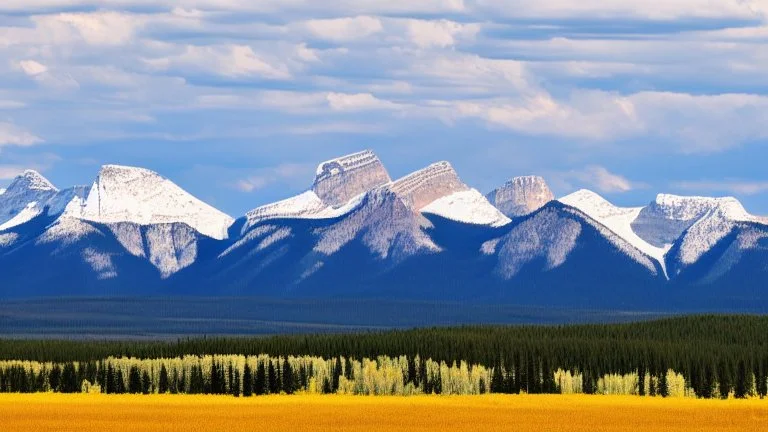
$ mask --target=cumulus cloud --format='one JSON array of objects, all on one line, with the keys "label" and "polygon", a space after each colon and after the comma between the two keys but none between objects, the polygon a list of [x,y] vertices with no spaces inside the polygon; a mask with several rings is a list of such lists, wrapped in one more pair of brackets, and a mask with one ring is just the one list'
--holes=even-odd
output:
[{"label": "cumulus cloud", "polygon": [[5,122],[0,122],[0,147],[7,146],[31,146],[43,142],[42,139],[23,129],[11,123]]}]

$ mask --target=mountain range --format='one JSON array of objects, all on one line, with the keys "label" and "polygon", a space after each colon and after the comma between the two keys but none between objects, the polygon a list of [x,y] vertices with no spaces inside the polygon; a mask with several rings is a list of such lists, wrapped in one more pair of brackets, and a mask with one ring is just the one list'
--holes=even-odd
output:
[{"label": "mountain range", "polygon": [[439,162],[394,181],[378,157],[369,150],[320,163],[314,181],[305,193],[255,209],[236,219],[195,198],[168,179],[146,169],[113,165],[103,166],[92,185],[59,189],[37,172],[29,170],[17,177],[0,195],[0,298],[27,298],[45,296],[246,296],[308,298],[375,298],[604,308],[741,310],[768,307],[768,220],[748,213],[736,198],[687,197],[662,194],[643,207],[617,207],[589,189],[556,199],[541,176],[516,177],[486,195],[464,183],[449,162]]}]

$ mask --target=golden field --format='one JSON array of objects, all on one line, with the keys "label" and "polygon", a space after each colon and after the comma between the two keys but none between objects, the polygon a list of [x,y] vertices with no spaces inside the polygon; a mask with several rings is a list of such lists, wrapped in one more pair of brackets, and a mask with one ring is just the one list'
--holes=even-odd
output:
[{"label": "golden field", "polygon": [[545,432],[550,431],[751,431],[768,430],[768,401],[753,400],[735,401],[642,398],[638,397],[545,395],[541,396],[512,396],[496,395],[451,397],[429,396],[400,397],[326,396],[312,395],[258,397],[245,399],[222,396],[165,396],[36,394],[32,395],[4,394],[0,397],[0,430],[4,432],[25,431],[224,431],[341,431],[354,430],[377,431],[443,431],[447,430],[490,431],[508,430]]}]

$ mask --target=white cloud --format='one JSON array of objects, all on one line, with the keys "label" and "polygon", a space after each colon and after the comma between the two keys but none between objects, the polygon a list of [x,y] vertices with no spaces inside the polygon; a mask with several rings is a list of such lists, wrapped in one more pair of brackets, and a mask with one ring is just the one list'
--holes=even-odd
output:
[{"label": "white cloud", "polygon": [[6,122],[0,122],[0,147],[7,146],[30,146],[41,143],[44,140],[13,124]]},{"label": "white cloud", "polygon": [[60,90],[70,90],[79,88],[79,83],[72,77],[69,74],[55,73],[50,70],[48,66],[33,60],[23,60],[18,62],[18,68],[26,75],[44,87]]},{"label": "white cloud", "polygon": [[411,19],[407,21],[407,30],[408,36],[413,43],[422,48],[437,47],[443,48],[455,46],[458,39],[472,39],[480,30],[480,26],[476,24],[462,24],[447,20],[417,20]]},{"label": "white cloud", "polygon": [[507,17],[542,18],[558,19],[565,18],[605,19],[620,18],[633,18],[665,21],[688,18],[757,19],[765,16],[768,7],[763,0],[676,0],[672,1],[658,0],[582,0],[578,1],[566,0],[531,1],[525,0],[475,0],[471,3],[476,10]]},{"label": "white cloud", "polygon": [[42,74],[48,71],[48,67],[36,61],[32,60],[23,60],[19,62],[19,65],[25,74],[32,77]]},{"label": "white cloud", "polygon": [[714,193],[725,193],[741,195],[755,195],[768,192],[768,181],[748,181],[736,180],[714,181],[704,180],[702,181],[686,181],[673,183],[672,187],[688,191],[694,191]]},{"label": "white cloud", "polygon": [[41,27],[47,27],[54,32],[66,31],[65,27],[71,28],[87,43],[91,45],[124,45],[132,40],[137,29],[144,22],[140,16],[116,12],[99,12],[97,13],[67,13],[51,16],[39,16],[32,19]]},{"label": "white cloud", "polygon": [[331,109],[337,111],[360,111],[382,109],[394,109],[398,106],[391,102],[379,99],[369,93],[354,94],[328,93],[327,98],[328,104]]},{"label": "white cloud", "polygon": [[645,187],[644,184],[631,181],[625,177],[611,172],[603,166],[593,165],[577,170],[573,170],[556,175],[559,181],[563,181],[566,185],[571,182],[576,182],[583,187],[584,185],[596,189],[602,193],[624,193],[636,189]]},{"label": "white cloud", "polygon": [[355,17],[328,19],[308,20],[303,25],[316,37],[327,40],[337,42],[342,42],[353,41],[367,37],[380,32],[383,30],[382,22],[377,18],[369,16],[359,16]]},{"label": "white cloud", "polygon": [[288,163],[272,167],[261,169],[253,175],[238,181],[234,184],[235,188],[243,192],[249,193],[263,189],[270,185],[278,183],[289,184],[299,181],[306,181],[310,177],[314,166],[303,164]]},{"label": "white cloud", "polygon": [[176,69],[184,70],[190,68],[205,72],[232,78],[251,77],[258,77],[274,80],[285,80],[290,79],[292,75],[287,66],[278,62],[271,62],[255,52],[249,45],[202,46],[187,45],[181,54],[167,57],[155,58],[145,60],[148,65],[161,70]]},{"label": "white cloud", "polygon": [[10,180],[23,173],[27,167],[17,166],[19,165],[14,165],[2,164],[0,167],[0,180]]}]

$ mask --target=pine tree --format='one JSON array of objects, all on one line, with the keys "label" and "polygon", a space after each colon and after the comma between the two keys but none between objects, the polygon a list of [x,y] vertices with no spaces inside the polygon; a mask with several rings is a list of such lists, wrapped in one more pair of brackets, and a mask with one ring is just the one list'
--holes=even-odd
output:
[{"label": "pine tree", "polygon": [[73,363],[66,363],[62,371],[60,389],[60,393],[75,393],[80,392],[81,388],[77,380],[77,373],[75,367]]},{"label": "pine tree", "polygon": [[644,366],[645,365],[641,365],[638,370],[638,395],[641,396],[646,396],[645,385],[646,370]]},{"label": "pine tree", "polygon": [[665,398],[669,396],[669,392],[668,385],[666,368],[662,368],[662,370],[659,375],[658,393],[661,397]]},{"label": "pine tree", "polygon": [[151,393],[152,387],[152,382],[151,378],[146,370],[144,370],[142,374],[141,380],[142,386],[142,394],[143,394],[147,395]]},{"label": "pine tree", "polygon": [[501,367],[498,363],[493,369],[491,381],[491,393],[505,393],[504,377],[501,369]]},{"label": "pine tree", "polygon": [[[350,357],[347,357],[346,360],[344,371],[345,377],[347,380],[352,381],[354,377],[353,376],[353,365],[352,361]],[[414,385],[418,385],[418,382],[414,374],[413,380],[414,384]],[[415,365],[414,363],[414,367],[415,369]],[[415,364],[415,359],[414,362]]]},{"label": "pine tree", "polygon": [[294,374],[290,363],[287,358],[283,363],[282,380],[282,391],[289,395],[294,393]]},{"label": "pine tree", "polygon": [[253,390],[254,380],[252,374],[251,369],[247,361],[244,367],[242,380],[243,388],[243,397],[251,397],[253,394]]},{"label": "pine tree", "polygon": [[161,395],[169,392],[169,379],[167,370],[165,364],[162,363],[159,378],[158,387],[158,391]]},{"label": "pine tree", "polygon": [[418,382],[417,379],[417,374],[415,360],[413,357],[409,357],[407,361],[408,365],[408,370],[407,377],[405,381],[406,384],[410,382],[415,384]]},{"label": "pine tree", "polygon": [[280,384],[278,375],[274,365],[272,361],[268,360],[269,365],[268,366],[268,388],[270,394],[278,394],[280,391]]},{"label": "pine tree", "polygon": [[725,361],[721,361],[718,367],[718,380],[720,397],[723,399],[728,399],[731,387],[731,380],[730,373],[728,365]]},{"label": "pine tree", "polygon": [[259,361],[257,367],[257,371],[255,376],[254,387],[254,393],[257,395],[263,395],[268,393],[268,387],[267,374],[265,366],[263,362]]},{"label": "pine tree", "polygon": [[52,391],[56,392],[60,391],[61,379],[61,374],[62,374],[60,366],[56,363],[52,368],[52,369],[49,375],[49,384]]},{"label": "pine tree", "polygon": [[735,384],[734,390],[734,394],[735,398],[740,399],[745,399],[748,395],[749,389],[748,378],[747,374],[748,369],[745,364],[744,360],[740,360],[738,366],[737,374]]},{"label": "pine tree", "polygon": [[335,362],[335,364],[332,379],[332,390],[334,393],[338,391],[339,388],[340,378],[343,374],[342,365],[342,360],[340,356]]},{"label": "pine tree", "polygon": [[325,377],[323,381],[323,386],[322,390],[323,394],[328,394],[332,393],[331,383],[328,377]]},{"label": "pine tree", "polygon": [[134,394],[138,394],[142,392],[142,384],[141,375],[138,367],[134,365],[130,369],[129,373],[128,386],[128,392]]}]

